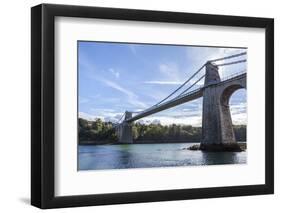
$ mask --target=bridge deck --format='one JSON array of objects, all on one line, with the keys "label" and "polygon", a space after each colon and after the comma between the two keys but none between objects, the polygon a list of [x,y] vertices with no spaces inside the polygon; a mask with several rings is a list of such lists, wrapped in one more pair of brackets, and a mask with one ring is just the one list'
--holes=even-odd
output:
[{"label": "bridge deck", "polygon": [[[194,100],[203,96],[203,91],[205,87],[200,87],[202,88],[197,89],[185,94],[178,96],[175,98],[171,99],[171,100],[156,106],[148,108],[149,109],[145,110],[131,118],[126,120],[128,122],[132,122],[142,118],[156,113],[173,107],[190,101]],[[240,74],[233,77],[232,76],[214,85],[219,85],[236,80],[242,78],[246,77],[246,73],[242,73],[244,74]],[[215,86],[213,85],[207,85],[210,86]]]}]

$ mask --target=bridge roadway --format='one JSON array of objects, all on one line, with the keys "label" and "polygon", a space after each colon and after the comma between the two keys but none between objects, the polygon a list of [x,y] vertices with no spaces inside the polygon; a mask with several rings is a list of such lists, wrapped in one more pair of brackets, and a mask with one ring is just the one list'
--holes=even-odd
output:
[{"label": "bridge roadway", "polygon": [[181,104],[194,100],[203,96],[203,92],[205,88],[212,86],[217,86],[232,82],[238,80],[242,78],[246,78],[246,73],[243,73],[238,75],[232,76],[217,83],[208,85],[194,90],[188,93],[184,94],[164,103],[148,108],[148,109],[141,112],[132,117],[133,118],[126,119],[126,122],[132,122],[155,113],[168,109]]}]

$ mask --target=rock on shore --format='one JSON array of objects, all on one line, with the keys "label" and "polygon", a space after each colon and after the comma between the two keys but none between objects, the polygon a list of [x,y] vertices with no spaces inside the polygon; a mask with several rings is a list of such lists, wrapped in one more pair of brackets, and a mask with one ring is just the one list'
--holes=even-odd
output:
[{"label": "rock on shore", "polygon": [[203,151],[218,152],[238,152],[245,151],[246,149],[246,143],[233,143],[231,144],[218,144],[204,145],[196,144],[191,146],[187,148],[186,149],[194,151],[199,150]]}]

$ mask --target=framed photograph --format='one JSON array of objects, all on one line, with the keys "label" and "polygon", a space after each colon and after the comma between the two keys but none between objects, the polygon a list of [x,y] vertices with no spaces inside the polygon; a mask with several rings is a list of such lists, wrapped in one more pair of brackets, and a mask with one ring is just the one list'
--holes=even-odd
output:
[{"label": "framed photograph", "polygon": [[52,208],[145,202],[267,194],[273,194],[274,187],[274,20],[269,18],[246,17],[140,10],[43,4],[31,8],[31,59],[32,132],[31,149],[31,204],[40,208]]}]

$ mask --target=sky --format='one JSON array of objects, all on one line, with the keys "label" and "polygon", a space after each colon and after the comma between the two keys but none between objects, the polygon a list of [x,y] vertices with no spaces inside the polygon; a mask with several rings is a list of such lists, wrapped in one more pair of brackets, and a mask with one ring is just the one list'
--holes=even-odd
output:
[{"label": "sky", "polygon": [[[91,120],[99,118],[105,121],[117,122],[125,111],[140,111],[149,108],[167,96],[184,82],[207,61],[247,51],[246,49],[238,48],[223,48],[213,47],[146,44],[139,44],[78,41],[78,83],[79,97],[78,99],[79,117]],[[137,122],[146,123],[161,123],[162,125],[179,124],[184,124],[196,126],[201,126],[202,122],[202,98],[198,99],[152,115],[141,119]],[[230,103],[232,118],[234,124],[247,124],[246,107],[246,90],[240,89],[231,96]],[[236,73],[246,71],[246,62],[234,65],[220,67],[219,72],[222,79],[226,78]],[[180,92],[192,84],[204,74],[205,68],[192,81],[188,82],[186,86]],[[223,63],[243,59],[247,56],[243,56],[236,59],[230,59],[226,61],[221,61],[216,63]],[[192,89],[197,88],[203,85],[205,79],[201,79]]]}]

